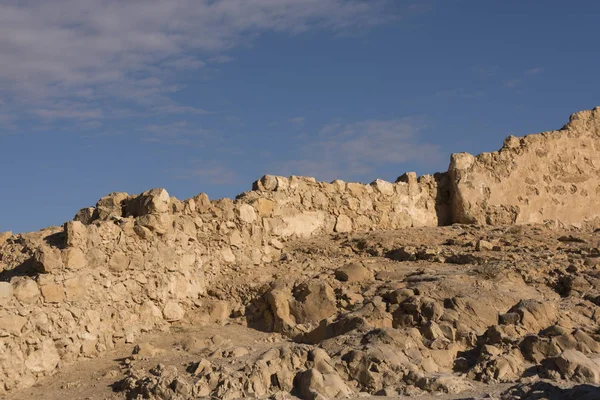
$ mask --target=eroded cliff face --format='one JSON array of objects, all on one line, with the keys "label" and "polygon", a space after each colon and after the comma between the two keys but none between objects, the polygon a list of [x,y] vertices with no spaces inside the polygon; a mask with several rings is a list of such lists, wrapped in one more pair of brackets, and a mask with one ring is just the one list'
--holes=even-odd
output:
[{"label": "eroded cliff face", "polygon": [[467,153],[453,154],[448,174],[452,183],[452,197],[453,223],[500,224],[515,224],[542,223],[546,221],[556,221],[566,225],[578,225],[597,220],[600,216],[600,106],[592,110],[580,112],[572,115],[569,123],[560,130],[529,135],[522,138],[511,136],[506,139],[503,148],[497,152],[481,154],[475,157]]}]

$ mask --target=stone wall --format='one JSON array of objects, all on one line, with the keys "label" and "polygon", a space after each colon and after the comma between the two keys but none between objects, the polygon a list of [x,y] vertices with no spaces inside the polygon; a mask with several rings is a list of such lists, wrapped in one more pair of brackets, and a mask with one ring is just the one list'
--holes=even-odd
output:
[{"label": "stone wall", "polygon": [[482,154],[476,157],[466,154],[453,155],[449,172],[418,177],[413,173],[404,174],[394,183],[377,180],[370,184],[316,181],[312,178],[266,176],[254,183],[252,190],[232,199],[209,200],[205,193],[183,201],[170,196],[165,189],[154,189],[139,195],[113,193],[99,200],[95,207],[82,209],[65,225],[27,234],[0,233],[0,394],[16,387],[31,385],[39,378],[82,357],[92,357],[122,342],[133,342],[142,332],[163,329],[184,318],[191,310],[205,314],[205,321],[219,321],[234,311],[208,297],[212,284],[223,270],[249,267],[279,260],[287,240],[322,234],[444,225],[454,222],[490,224],[543,222],[549,218],[567,224],[578,224],[599,217],[600,171],[600,108],[575,114],[562,130],[519,138],[509,137],[500,152]]},{"label": "stone wall", "polygon": [[600,218],[600,106],[592,110],[580,112],[572,115],[569,123],[560,130],[529,135],[522,138],[511,136],[506,139],[503,148],[497,152],[481,154],[475,157],[467,153],[453,154],[449,170],[452,184],[452,198],[453,222],[487,224],[513,224],[542,223],[546,221],[556,221],[566,225],[577,225]]},{"label": "stone wall", "polygon": [[331,183],[316,182],[313,178],[265,176],[254,184],[254,189],[239,196],[236,200],[224,199],[212,201],[204,194],[182,201],[170,196],[164,189],[154,189],[136,196],[115,192],[99,200],[95,207],[80,210],[73,220],[60,227],[19,235],[2,234],[0,245],[0,370],[0,393],[19,387],[31,385],[39,378],[83,357],[93,357],[123,342],[134,342],[141,333],[165,328],[182,319],[192,310],[205,315],[203,320],[217,322],[229,316],[231,302],[222,304],[207,296],[207,290],[223,270],[258,265],[279,259],[286,240],[326,233],[347,233],[355,230],[384,229],[437,225],[439,217],[448,214],[448,205],[438,200],[445,175],[417,177],[413,173],[404,175],[395,184],[378,180],[368,185],[338,181]]}]

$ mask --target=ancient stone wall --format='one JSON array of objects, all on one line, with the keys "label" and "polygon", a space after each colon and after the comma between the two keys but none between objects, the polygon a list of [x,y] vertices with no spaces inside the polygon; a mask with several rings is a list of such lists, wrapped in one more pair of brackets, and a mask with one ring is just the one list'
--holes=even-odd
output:
[{"label": "ancient stone wall", "polygon": [[449,172],[452,184],[452,195],[453,222],[487,224],[513,224],[542,223],[546,221],[557,221],[566,225],[577,225],[600,218],[600,107],[580,112],[572,115],[569,123],[560,130],[529,135],[521,138],[511,136],[506,139],[503,148],[497,152],[481,154],[475,157],[467,153],[453,154]]},{"label": "ancient stone wall", "polygon": [[226,319],[233,310],[205,296],[212,281],[223,269],[257,265],[279,259],[284,243],[289,239],[327,233],[438,225],[438,215],[447,215],[447,204],[439,201],[440,182],[445,183],[443,175],[417,178],[415,174],[405,174],[396,184],[377,180],[369,185],[336,181],[332,183],[316,182],[313,178],[265,176],[254,184],[254,189],[239,196],[236,200],[226,199],[211,201],[204,194],[182,201],[172,197],[163,189],[154,189],[137,196],[115,192],[99,200],[95,207],[83,209],[61,228],[52,228],[25,235],[3,235],[0,250],[2,265],[0,272],[0,382],[0,393],[17,387],[31,385],[39,378],[82,357],[92,357],[123,342],[133,342],[142,332],[160,329],[184,318],[189,310],[200,309],[208,322]]},{"label": "ancient stone wall", "polygon": [[139,195],[113,193],[99,200],[96,206],[80,210],[73,220],[60,227],[21,235],[0,234],[0,392],[33,384],[38,378],[82,357],[92,357],[122,342],[133,342],[140,333],[164,328],[181,319],[192,309],[205,314],[205,320],[218,321],[237,311],[208,297],[212,283],[225,268],[245,268],[279,260],[287,240],[322,234],[444,225],[454,222],[490,224],[543,222],[549,218],[567,224],[576,224],[599,217],[600,171],[600,108],[575,114],[563,130],[519,138],[509,137],[500,152],[482,154],[476,157],[466,154],[453,155],[449,172],[419,178],[413,173],[402,175],[395,184],[379,180],[367,185],[340,181],[318,182],[311,178],[266,176],[255,182],[252,190],[232,199],[209,200],[205,193],[183,201],[169,196],[165,189],[154,189]]}]

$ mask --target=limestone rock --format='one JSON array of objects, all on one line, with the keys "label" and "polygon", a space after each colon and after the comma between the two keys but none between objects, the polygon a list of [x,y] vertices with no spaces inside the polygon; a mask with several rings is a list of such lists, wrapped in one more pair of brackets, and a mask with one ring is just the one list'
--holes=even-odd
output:
[{"label": "limestone rock", "polygon": [[88,225],[92,223],[94,218],[95,208],[93,207],[86,207],[88,208],[83,208],[78,211],[74,217],[73,220],[81,223],[85,225]]},{"label": "limestone rock", "polygon": [[363,281],[368,279],[372,279],[373,275],[369,270],[362,265],[358,263],[350,263],[342,267],[341,267],[335,271],[335,277],[339,280],[345,282],[358,282]]},{"label": "limestone rock", "polygon": [[12,285],[8,282],[0,282],[0,306],[7,304],[11,299],[13,296],[13,290]]},{"label": "limestone rock", "polygon": [[25,365],[30,371],[35,373],[50,372],[56,368],[60,360],[60,357],[52,340],[48,339],[41,343],[38,349],[32,352],[25,361]]},{"label": "limestone rock", "polygon": [[1,332],[5,332],[12,335],[19,336],[23,327],[27,322],[27,318],[22,317],[18,315],[7,315],[5,316],[0,316],[0,336],[4,336]]},{"label": "limestone rock", "polygon": [[122,252],[118,251],[112,255],[109,262],[109,266],[110,270],[117,272],[123,271],[129,268],[130,263],[130,259]]},{"label": "limestone rock", "polygon": [[76,221],[70,221],[64,224],[65,239],[67,247],[72,247],[85,248],[87,244],[87,230],[83,222]]},{"label": "limestone rock", "polygon": [[63,287],[64,286],[52,283],[50,284],[42,285],[40,289],[41,289],[41,293],[46,303],[59,303],[65,300],[65,295]]},{"label": "limestone rock", "polygon": [[47,246],[43,246],[38,249],[34,255],[33,260],[34,267],[41,272],[46,273],[50,273],[58,271],[63,268],[63,263],[61,253],[57,248]]},{"label": "limestone rock", "polygon": [[136,345],[133,350],[133,354],[137,355],[140,357],[151,358],[164,353],[164,350],[156,347],[150,343],[146,342],[143,342]]},{"label": "limestone rock", "polygon": [[576,350],[567,350],[555,358],[553,360],[563,377],[582,383],[599,384],[600,382],[600,365],[590,359],[584,354]]},{"label": "limestone rock", "polygon": [[162,311],[165,320],[171,322],[182,320],[185,314],[185,311],[178,302],[174,301],[168,301]]},{"label": "limestone rock", "polygon": [[72,270],[78,270],[84,268],[86,265],[86,257],[83,252],[80,248],[74,247],[76,248],[68,248],[64,251],[63,256],[63,262],[65,267]]},{"label": "limestone rock", "polygon": [[335,228],[334,227],[335,232],[342,233],[351,232],[352,230],[352,221],[348,216],[344,215],[341,215],[337,217]]},{"label": "limestone rock", "polygon": [[0,232],[0,246],[1,246],[12,236],[12,232],[10,231],[6,231],[8,232]]},{"label": "limestone rock", "polygon": [[40,295],[40,291],[38,286],[36,282],[29,278],[22,278],[13,282],[13,292],[16,299],[23,303],[31,304],[36,302]]},{"label": "limestone rock", "polygon": [[247,223],[252,223],[257,220],[255,219],[257,218],[255,208],[250,205],[246,204],[242,204],[239,208],[239,217],[242,222]]},{"label": "limestone rock", "polygon": [[94,212],[93,219],[107,220],[113,217],[123,217],[123,202],[129,198],[129,196],[127,193],[119,192],[114,192],[104,197],[97,202]]},{"label": "limestone rock", "polygon": [[129,216],[137,217],[149,214],[153,214],[168,213],[170,208],[170,197],[167,191],[161,188],[156,188],[145,192],[127,201],[124,215]]}]

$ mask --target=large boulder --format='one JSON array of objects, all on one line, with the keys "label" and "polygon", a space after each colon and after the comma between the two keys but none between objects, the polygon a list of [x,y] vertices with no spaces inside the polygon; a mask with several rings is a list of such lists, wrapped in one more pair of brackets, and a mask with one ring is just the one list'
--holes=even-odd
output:
[{"label": "large boulder", "polygon": [[564,378],[581,383],[600,384],[600,366],[597,362],[592,360],[582,353],[576,350],[567,350],[558,356],[552,359],[558,370]]},{"label": "large boulder", "polygon": [[124,215],[127,216],[136,217],[151,214],[169,213],[170,197],[167,191],[161,188],[156,188],[145,192],[127,201]]}]

